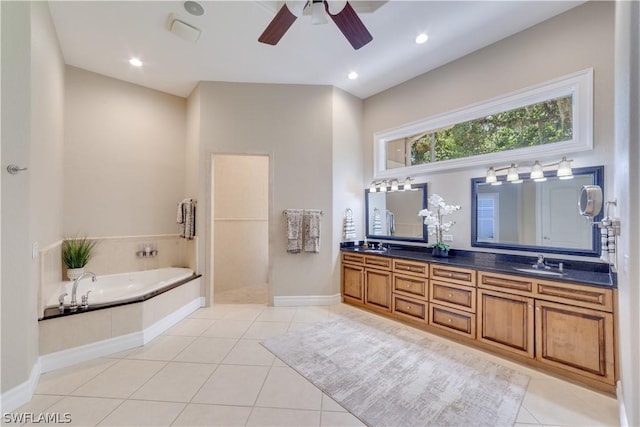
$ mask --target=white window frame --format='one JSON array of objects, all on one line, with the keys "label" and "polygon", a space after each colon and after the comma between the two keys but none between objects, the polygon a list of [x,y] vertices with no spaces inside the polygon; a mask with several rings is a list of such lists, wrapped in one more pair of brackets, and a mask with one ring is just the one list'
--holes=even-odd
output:
[{"label": "white window frame", "polygon": [[[507,163],[530,159],[537,155],[556,155],[593,150],[593,68],[584,70],[504,95],[394,128],[374,133],[374,179],[394,178],[401,176],[416,175],[443,170],[486,165],[503,162]],[[571,140],[456,159],[390,169],[386,167],[386,154],[387,142],[398,139],[436,130],[501,112],[507,111],[565,96],[572,95],[572,112],[573,136]]]}]

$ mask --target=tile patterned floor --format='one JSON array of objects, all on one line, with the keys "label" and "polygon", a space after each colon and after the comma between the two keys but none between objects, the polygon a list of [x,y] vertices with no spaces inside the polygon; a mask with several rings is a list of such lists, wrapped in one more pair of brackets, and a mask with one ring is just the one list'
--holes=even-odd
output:
[{"label": "tile patterned floor", "polygon": [[[145,346],[42,375],[32,401],[14,412],[19,413],[71,413],[72,423],[63,425],[96,426],[362,426],[358,420],[317,388],[262,347],[260,340],[331,317],[336,313],[354,308],[341,304],[328,307],[273,308],[262,305],[221,305],[200,309]],[[532,378],[517,419],[516,426],[529,427],[536,425],[573,426],[617,426],[617,404],[614,399],[466,347],[460,346],[461,351],[471,351],[526,373]]]}]

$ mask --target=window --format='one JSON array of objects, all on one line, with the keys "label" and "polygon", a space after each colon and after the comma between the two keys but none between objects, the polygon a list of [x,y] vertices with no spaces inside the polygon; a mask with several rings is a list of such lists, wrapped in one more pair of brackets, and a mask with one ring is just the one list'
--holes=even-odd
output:
[{"label": "window", "polygon": [[456,167],[480,165],[503,160],[514,161],[530,158],[535,153],[558,154],[592,149],[592,70],[590,69],[516,92],[384,132],[377,133],[374,138],[375,179],[440,170]]}]

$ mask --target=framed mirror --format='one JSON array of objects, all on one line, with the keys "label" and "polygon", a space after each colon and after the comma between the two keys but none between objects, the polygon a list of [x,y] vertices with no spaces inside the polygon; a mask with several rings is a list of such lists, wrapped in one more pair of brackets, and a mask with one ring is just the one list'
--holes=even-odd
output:
[{"label": "framed mirror", "polygon": [[413,184],[412,190],[387,192],[378,192],[372,193],[365,189],[366,236],[370,239],[392,240],[422,242],[427,242],[428,233],[422,217],[418,215],[419,211],[427,207],[427,184]]},{"label": "framed mirror", "polygon": [[[579,214],[579,206],[580,192],[585,185],[596,185],[604,189],[604,166],[573,169],[573,179],[559,179],[553,171],[545,172],[546,181],[540,182],[529,180],[528,174],[521,174],[525,181],[516,185],[502,181],[502,185],[493,185],[485,183],[485,177],[471,179],[472,191],[471,247],[494,248],[587,256],[600,256],[600,238],[598,228],[592,225],[591,219]],[[602,213],[592,220],[600,221]]]}]

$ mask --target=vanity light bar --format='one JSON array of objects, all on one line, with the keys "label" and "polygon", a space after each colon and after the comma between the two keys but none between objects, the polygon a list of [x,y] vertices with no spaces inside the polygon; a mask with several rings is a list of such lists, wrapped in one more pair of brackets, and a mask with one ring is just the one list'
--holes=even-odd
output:
[{"label": "vanity light bar", "polygon": [[569,160],[565,157],[561,157],[563,158],[558,162],[543,165],[537,160],[532,164],[520,164],[520,165],[513,163],[508,166],[497,168],[492,166],[487,170],[485,182],[494,185],[499,185],[503,183],[498,178],[496,172],[507,170],[506,181],[515,184],[522,183],[523,179],[521,178],[519,168],[522,167],[531,167],[529,178],[537,182],[541,182],[547,179],[544,175],[544,168],[551,167],[557,167],[556,176],[560,179],[573,179],[573,174],[571,164],[573,160]]},{"label": "vanity light bar", "polygon": [[411,183],[412,179],[408,176],[403,182],[397,179],[393,179],[390,181],[384,180],[380,182],[372,181],[369,188],[369,193],[382,192],[413,191]]}]

